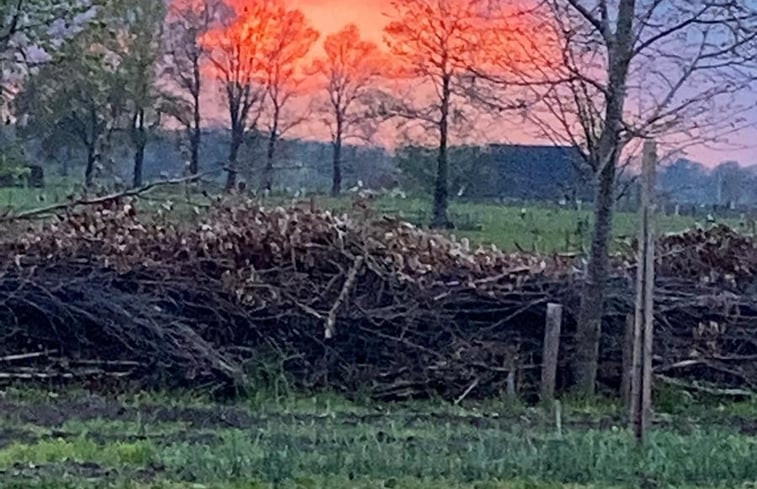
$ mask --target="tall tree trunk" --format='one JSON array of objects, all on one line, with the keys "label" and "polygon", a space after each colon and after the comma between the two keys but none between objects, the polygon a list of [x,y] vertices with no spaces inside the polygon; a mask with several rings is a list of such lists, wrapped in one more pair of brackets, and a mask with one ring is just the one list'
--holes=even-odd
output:
[{"label": "tall tree trunk", "polygon": [[133,187],[136,188],[143,186],[143,175],[144,157],[146,142],[146,138],[144,122],[145,117],[144,110],[140,109],[135,119],[135,128],[134,126],[135,136],[134,140],[136,148],[135,147],[133,177]]},{"label": "tall tree trunk", "polygon": [[439,127],[439,143],[437,163],[437,169],[434,190],[433,212],[432,227],[437,228],[451,228],[452,224],[448,217],[448,175],[449,171],[448,150],[448,124],[450,101],[450,81],[449,77],[444,77],[442,85],[442,94]]},{"label": "tall tree trunk", "polygon": [[96,149],[94,144],[87,146],[87,161],[85,169],[85,175],[84,184],[87,189],[92,186],[94,178],[94,174],[96,159]]},{"label": "tall tree trunk", "polygon": [[[192,175],[197,175],[199,172],[199,154],[202,134],[201,133],[201,118],[199,94],[198,92],[193,95],[194,101],[193,126],[190,141],[190,166],[189,170]],[[199,91],[200,85],[199,78],[199,72],[197,67],[195,67],[196,86]]]},{"label": "tall tree trunk", "polygon": [[275,107],[273,117],[273,122],[269,136],[266,163],[263,174],[262,186],[262,190],[272,191],[275,156],[276,144],[278,139],[279,109]]},{"label": "tall tree trunk", "polygon": [[264,169],[261,189],[269,191],[272,189],[274,165],[276,137],[274,132],[271,132],[268,142],[266,164]]},{"label": "tall tree trunk", "polygon": [[228,161],[227,174],[227,178],[225,186],[225,190],[227,193],[233,191],[237,185],[238,165],[238,155],[240,147],[242,143],[243,137],[242,131],[238,128],[232,128],[232,134]]},{"label": "tall tree trunk", "polygon": [[140,143],[135,152],[134,161],[133,186],[135,188],[140,188],[143,184],[143,174],[144,158],[145,148],[144,144]]},{"label": "tall tree trunk", "polygon": [[189,170],[191,175],[197,175],[199,172],[199,152],[201,140],[201,130],[199,127],[195,127],[192,132],[190,139],[190,163]]},{"label": "tall tree trunk", "polygon": [[609,251],[612,233],[615,197],[615,184],[617,155],[612,155],[613,160],[598,177],[595,199],[594,215],[595,219],[587,275],[583,288],[577,326],[576,354],[573,367],[577,393],[587,397],[595,393],[603,315],[607,284],[609,276]]},{"label": "tall tree trunk", "polygon": [[333,169],[331,195],[336,198],[341,194],[342,178],[341,157],[342,159],[342,139],[343,125],[341,117],[337,117],[337,125],[335,137],[333,144]]},{"label": "tall tree trunk", "polygon": [[609,275],[609,251],[613,220],[615,180],[618,162],[623,146],[621,139],[624,107],[627,94],[627,77],[634,47],[634,24],[636,0],[619,0],[615,33],[605,34],[614,38],[606,41],[608,45],[608,80],[603,130],[598,142],[595,162],[597,178],[595,205],[595,220],[586,280],[583,289],[578,320],[576,354],[573,365],[573,372],[576,383],[575,387],[578,393],[587,397],[595,394],[604,303]]}]

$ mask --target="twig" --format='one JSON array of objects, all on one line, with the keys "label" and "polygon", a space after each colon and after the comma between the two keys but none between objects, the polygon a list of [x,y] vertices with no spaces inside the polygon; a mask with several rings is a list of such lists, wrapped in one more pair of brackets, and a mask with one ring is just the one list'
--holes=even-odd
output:
[{"label": "twig", "polygon": [[120,378],[129,376],[133,372],[108,372],[97,369],[95,369],[78,372],[18,372],[0,372],[0,380],[32,380],[37,379],[41,380],[56,379],[71,379],[80,377],[95,376],[102,376]]},{"label": "twig", "polygon": [[661,375],[657,375],[656,378],[670,385],[698,391],[717,396],[734,397],[742,397],[757,398],[757,392],[742,389],[730,388],[721,389],[717,388],[704,386],[693,383],[689,383],[676,379]]},{"label": "twig", "polygon": [[477,387],[481,379],[477,378],[466,388],[466,390],[454,401],[454,405],[458,405],[469,395],[471,391]]},{"label": "twig", "polygon": [[336,316],[339,309],[343,304],[345,302],[354,283],[358,273],[363,264],[364,260],[364,256],[358,256],[355,260],[352,266],[348,272],[347,277],[340,293],[336,301],[330,310],[327,318],[325,332],[325,338],[329,339],[333,338],[335,331]]},{"label": "twig", "polygon": [[55,353],[55,351],[40,351],[42,352],[37,352],[11,355],[0,357],[0,362],[11,363],[9,362],[19,361],[37,358],[48,356],[50,354]]},{"label": "twig", "polygon": [[53,358],[52,360],[56,361],[61,364],[88,366],[117,367],[144,367],[145,365],[139,362],[134,361],[104,360],[78,360],[63,358]]}]

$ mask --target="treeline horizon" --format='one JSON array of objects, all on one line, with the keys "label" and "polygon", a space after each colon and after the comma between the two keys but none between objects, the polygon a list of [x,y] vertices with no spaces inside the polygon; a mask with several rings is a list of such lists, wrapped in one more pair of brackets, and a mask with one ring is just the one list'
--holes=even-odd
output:
[{"label": "treeline horizon", "polygon": [[[593,199],[589,172],[580,166],[580,159],[569,148],[536,144],[515,144],[487,143],[482,144],[451,145],[450,150],[452,199],[514,199],[557,202],[575,199],[589,202]],[[369,144],[347,144],[343,151],[345,189],[398,190],[407,195],[429,195],[434,169],[434,149],[430,146],[407,145],[391,149]],[[757,205],[757,166],[730,161],[711,167],[682,156],[659,168],[658,187],[665,200],[681,204],[730,205]],[[329,193],[332,145],[328,141],[300,138],[281,138],[280,166],[276,171],[277,191],[293,194],[306,192]],[[186,155],[182,152],[181,143],[184,136],[181,130],[162,128],[154,133],[146,145],[144,176],[149,180],[185,177],[188,173]],[[86,165],[86,154],[74,146],[49,148],[34,138],[24,141],[27,164],[42,164],[48,175],[67,177],[68,182],[75,181]],[[223,185],[226,150],[230,137],[229,130],[217,127],[205,127],[199,153],[200,166],[207,180]],[[239,156],[246,169],[239,177],[252,192],[259,188],[260,171],[265,159],[265,138],[261,136],[253,143],[245,145]],[[99,168],[100,176],[124,186],[129,179],[130,146],[127,137],[116,138],[114,150],[115,166],[111,169]],[[629,168],[628,178],[635,177],[636,168]]]}]

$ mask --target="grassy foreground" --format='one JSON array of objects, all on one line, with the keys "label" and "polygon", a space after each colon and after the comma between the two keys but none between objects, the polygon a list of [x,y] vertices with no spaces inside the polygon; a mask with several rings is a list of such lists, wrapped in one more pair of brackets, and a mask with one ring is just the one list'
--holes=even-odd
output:
[{"label": "grassy foreground", "polygon": [[753,488],[757,482],[757,407],[754,403],[674,414],[658,413],[649,445],[640,451],[622,427],[622,417],[614,406],[584,406],[568,403],[562,433],[556,431],[551,417],[539,409],[493,402],[460,407],[428,402],[411,404],[358,404],[326,396],[222,405],[199,399],[158,396],[108,399],[83,393],[58,395],[9,392],[0,401],[0,488],[236,488],[344,489],[348,488],[439,489],[664,488]]}]

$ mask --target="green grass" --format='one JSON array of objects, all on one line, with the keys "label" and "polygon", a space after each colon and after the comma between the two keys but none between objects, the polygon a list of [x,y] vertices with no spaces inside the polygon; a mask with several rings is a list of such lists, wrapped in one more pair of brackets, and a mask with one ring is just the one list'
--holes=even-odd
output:
[{"label": "green grass", "polygon": [[113,466],[130,465],[146,465],[153,462],[156,458],[156,448],[152,441],[122,442],[116,442],[104,444],[99,444],[88,438],[86,433],[75,440],[65,440],[58,438],[42,440],[32,444],[22,443],[16,443],[0,451],[0,469],[7,469],[15,464],[32,465],[39,465],[49,463],[61,463],[69,461],[80,463],[90,462]]},{"label": "green grass", "polygon": [[559,437],[553,434],[496,429],[484,430],[446,424],[413,428],[392,424],[382,427],[343,426],[338,420],[293,424],[272,422],[250,430],[222,430],[220,443],[215,445],[187,442],[173,442],[162,445],[157,441],[95,443],[85,435],[73,441],[57,439],[15,444],[0,451],[0,470],[19,464],[27,466],[70,462],[96,464],[126,472],[154,466],[162,467],[161,476],[167,480],[216,484],[228,481],[257,481],[274,484],[311,478],[314,474],[340,479],[390,480],[402,475],[420,481],[428,480],[447,481],[454,485],[489,480],[540,480],[547,483],[627,485],[643,479],[662,484],[716,485],[721,483],[740,484],[757,479],[757,440],[736,435],[701,431],[684,436],[668,432],[654,432],[645,450],[639,451],[628,434],[619,430],[570,431]]},{"label": "green grass", "polygon": [[[532,205],[525,207],[504,205],[492,203],[470,203],[453,201],[449,207],[453,221],[464,224],[471,223],[481,226],[480,230],[461,229],[453,232],[457,237],[467,237],[472,243],[493,244],[506,251],[524,250],[545,253],[576,251],[588,248],[590,241],[590,230],[593,214],[590,209],[579,210],[559,208],[549,208]],[[428,221],[429,202],[416,199],[394,199],[382,198],[376,204],[377,209],[395,211],[414,220]],[[616,240],[624,241],[637,235],[638,217],[637,213],[619,212],[615,214],[614,233]],[[690,216],[659,215],[655,224],[661,233],[678,232],[688,229],[697,224],[698,220]],[[332,202],[325,201],[326,206],[339,207]],[[739,223],[731,219],[728,223],[735,226]],[[616,248],[622,245],[616,242]]]},{"label": "green grass", "polygon": [[[699,404],[699,408],[666,414],[652,432],[647,446],[640,450],[618,420],[599,429],[586,421],[615,419],[622,410],[614,403],[565,400],[565,428],[562,434],[555,433],[550,417],[539,409],[493,401],[456,406],[433,401],[391,404],[348,401],[335,395],[295,396],[268,402],[250,400],[231,405],[220,405],[199,397],[155,393],[110,400],[139,411],[139,416],[81,420],[73,410],[61,426],[22,425],[0,415],[0,442],[9,429],[24,432],[15,442],[0,444],[0,487],[69,488],[241,488],[344,489],[367,488],[404,489],[597,489],[643,487],[676,488],[746,488],[757,479],[757,441],[739,428],[757,421],[757,410],[752,402],[729,405]],[[189,417],[168,422],[154,418],[160,411],[173,409],[242,410],[250,420],[243,426],[212,425],[204,428],[193,427]],[[55,397],[11,391],[4,400],[24,403],[28,408],[75,399],[85,394]]]}]

